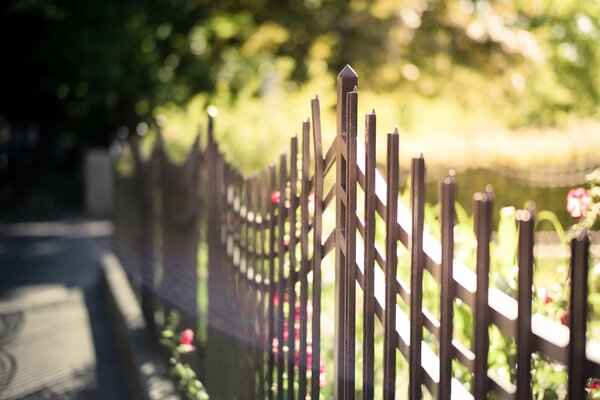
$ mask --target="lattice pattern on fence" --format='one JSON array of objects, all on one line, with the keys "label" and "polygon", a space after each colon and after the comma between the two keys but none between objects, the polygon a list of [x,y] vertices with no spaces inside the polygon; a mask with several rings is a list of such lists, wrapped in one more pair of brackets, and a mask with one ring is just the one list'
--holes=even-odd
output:
[{"label": "lattice pattern on fence", "polygon": [[[356,331],[362,330],[362,393],[365,400],[375,397],[375,319],[383,323],[383,399],[405,398],[396,392],[397,350],[409,363],[408,399],[420,399],[424,387],[434,398],[486,398],[490,392],[504,399],[531,399],[531,356],[535,352],[569,368],[568,398],[583,399],[586,378],[600,375],[600,348],[596,343],[586,342],[589,238],[586,232],[571,242],[570,328],[532,313],[533,254],[535,209],[518,211],[518,286],[516,299],[489,285],[493,195],[490,189],[474,195],[476,260],[473,270],[454,257],[455,179],[452,174],[440,182],[441,228],[439,243],[424,227],[425,162],[422,156],[412,160],[410,210],[399,201],[399,132],[388,133],[385,178],[376,168],[376,112],[365,114],[365,146],[358,142],[358,77],[348,65],[338,76],[337,135],[330,148],[322,145],[319,98],[311,100],[311,119],[303,122],[301,138],[292,138],[289,152],[282,154],[278,162],[251,177],[243,176],[223,155],[214,139],[214,118],[209,117],[207,146],[201,151],[197,141],[183,166],[170,165],[159,148],[153,155],[161,159],[161,168],[147,166],[137,156],[138,181],[118,181],[116,220],[116,241],[119,245],[141,240],[140,249],[155,257],[160,243],[164,272],[162,290],[154,288],[153,262],[141,263],[147,317],[152,319],[153,296],[160,294],[168,305],[196,313],[196,264],[199,239],[208,247],[208,316],[209,336],[206,344],[206,386],[218,398],[318,399],[324,363],[334,365],[333,391],[335,399],[353,399],[356,392]],[[332,251],[335,255],[335,352],[331,361],[321,350],[322,262]],[[515,386],[488,371],[489,331],[491,324],[516,341],[517,377]],[[453,313],[456,300],[468,306],[474,314],[474,343],[469,349],[453,338]],[[161,243],[152,240],[152,228],[144,228],[145,239],[132,238],[131,223],[142,223],[126,216],[140,203],[146,224],[161,207]],[[425,270],[439,285],[439,317],[423,307],[423,285]],[[410,251],[410,283],[398,278],[398,246]],[[453,377],[453,361],[462,364],[473,376],[470,389]],[[376,219],[385,223],[385,247],[382,251],[376,244]],[[335,227],[324,229],[323,215],[335,212]],[[425,331],[437,339],[437,352],[423,340]],[[362,309],[357,309],[357,286],[362,292]],[[164,288],[174,291],[181,301],[170,298]],[[120,245],[117,250],[124,259],[130,256]],[[362,313],[362,326],[357,326],[357,314]],[[162,194],[157,197],[155,183]],[[161,172],[158,179],[149,175]],[[400,304],[408,305],[408,314]]]}]

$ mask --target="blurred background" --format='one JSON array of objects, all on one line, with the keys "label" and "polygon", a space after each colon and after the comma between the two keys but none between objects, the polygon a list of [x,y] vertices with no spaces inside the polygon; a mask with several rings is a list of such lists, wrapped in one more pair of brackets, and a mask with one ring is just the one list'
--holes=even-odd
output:
[{"label": "blurred background", "polygon": [[424,153],[428,167],[432,200],[437,196],[436,182],[450,167],[458,170],[460,202],[469,207],[471,194],[491,181],[497,189],[499,205],[523,206],[525,199],[534,198],[540,207],[554,210],[565,224],[571,222],[564,208],[566,188],[582,182],[585,175],[600,164],[600,153],[595,149],[600,137],[599,103],[600,93],[600,2],[573,0],[353,0],[344,2],[323,0],[284,1],[120,0],[3,0],[0,7],[0,218],[13,218],[15,204],[41,216],[68,207],[83,207],[83,156],[89,148],[107,149],[114,137],[144,136],[150,144],[159,126],[176,160],[198,131],[205,131],[205,109],[212,104],[219,110],[216,134],[229,159],[249,173],[261,168],[287,148],[290,136],[300,131],[301,121],[310,115],[309,100],[318,94],[324,108],[325,144],[334,136],[335,76],[348,63],[359,73],[360,114],[377,109],[379,135],[401,129],[401,164],[406,172],[411,157]]}]

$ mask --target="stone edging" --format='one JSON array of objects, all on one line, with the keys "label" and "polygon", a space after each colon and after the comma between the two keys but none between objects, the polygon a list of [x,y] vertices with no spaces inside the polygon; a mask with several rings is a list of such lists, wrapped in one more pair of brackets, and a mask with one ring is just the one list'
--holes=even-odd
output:
[{"label": "stone edging", "polygon": [[177,400],[182,399],[167,372],[167,368],[160,355],[158,347],[152,339],[146,327],[139,304],[119,261],[112,253],[106,253],[101,256],[100,262],[102,274],[103,284],[117,341],[122,352],[135,398],[147,400]]}]

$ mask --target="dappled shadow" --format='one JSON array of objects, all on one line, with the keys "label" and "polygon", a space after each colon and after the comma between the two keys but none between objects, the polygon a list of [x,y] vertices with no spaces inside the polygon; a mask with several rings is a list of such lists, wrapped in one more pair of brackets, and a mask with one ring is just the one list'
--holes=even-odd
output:
[{"label": "dappled shadow", "polygon": [[[13,312],[0,314],[0,345],[4,345],[13,341],[23,328],[25,319],[23,311],[17,311]],[[13,355],[0,346],[0,396],[11,383],[16,373],[17,367],[17,362]]]},{"label": "dappled shadow", "polygon": [[98,393],[94,369],[90,366],[76,371],[71,375],[62,380],[54,382],[50,385],[15,399],[16,400],[53,400],[76,399],[96,399],[100,400],[104,398]]},{"label": "dappled shadow", "polygon": [[0,398],[2,394],[12,381],[16,373],[17,368],[17,364],[16,360],[13,355],[8,352],[4,349],[0,347]]},{"label": "dappled shadow", "polygon": [[16,311],[14,312],[0,314],[0,345],[6,344],[12,341],[19,333],[23,328],[25,319],[23,311]]}]

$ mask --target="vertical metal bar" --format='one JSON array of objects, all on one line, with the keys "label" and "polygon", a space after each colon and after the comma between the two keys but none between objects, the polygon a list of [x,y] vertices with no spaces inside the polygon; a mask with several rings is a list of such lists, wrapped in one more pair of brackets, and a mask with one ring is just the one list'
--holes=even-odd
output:
[{"label": "vertical metal bar", "polygon": [[246,194],[246,222],[247,226],[246,241],[246,259],[245,288],[246,290],[244,298],[248,312],[247,320],[248,340],[247,348],[249,361],[249,373],[247,374],[248,384],[248,392],[254,397],[256,397],[256,366],[257,360],[256,356],[257,350],[257,337],[256,333],[257,309],[257,294],[255,282],[256,276],[256,233],[254,221],[256,217],[255,199],[256,175],[247,179]]},{"label": "vertical metal bar", "polygon": [[364,192],[365,198],[365,228],[364,247],[365,251],[364,260],[364,290],[363,313],[363,400],[371,400],[374,396],[374,326],[375,320],[374,276],[375,256],[375,216],[376,208],[375,185],[376,157],[376,116],[375,110],[365,116],[365,188]]},{"label": "vertical metal bar", "polygon": [[252,360],[251,391],[253,397],[257,397],[258,383],[259,379],[260,349],[260,339],[258,327],[259,320],[260,288],[257,282],[259,262],[259,250],[257,245],[258,233],[257,219],[259,214],[258,203],[258,188],[259,176],[257,175],[250,180],[250,205],[251,217],[249,221],[251,235],[249,242],[250,247],[249,250],[251,257],[249,281],[249,297],[251,312],[250,326],[252,338],[250,350],[251,350]]},{"label": "vertical metal bar", "polygon": [[322,250],[322,229],[323,195],[324,163],[322,147],[322,142],[319,99],[316,97],[311,102],[311,106],[313,125],[313,141],[315,162],[314,191],[314,198],[315,208],[313,220],[313,248],[312,269],[313,273],[312,298],[313,313],[311,323],[312,354],[311,367],[311,399],[319,399],[320,395],[320,327],[321,305],[321,262],[323,257]]},{"label": "vertical metal bar", "polygon": [[354,399],[355,395],[354,389],[355,373],[355,342],[356,320],[356,234],[357,182],[357,122],[358,92],[356,86],[353,91],[347,94],[347,149],[348,153],[347,166],[346,191],[347,195],[346,218],[346,279],[345,322],[344,331],[345,343],[344,347],[345,371],[346,382],[345,387],[345,399]]},{"label": "vertical metal bar", "polygon": [[[275,356],[273,350],[273,344],[276,336],[275,313],[275,304],[274,304],[276,292],[275,265],[276,250],[275,239],[275,233],[277,218],[276,214],[277,206],[271,199],[271,195],[268,198],[270,202],[268,226],[269,231],[268,238],[268,250],[269,258],[268,263],[269,285],[269,295],[267,300],[268,334],[268,340],[267,344],[268,352],[267,380],[268,392],[268,399],[273,400],[274,396],[273,388],[274,386],[274,378]],[[270,191],[272,194],[277,186],[276,173],[276,169],[275,165],[269,165]]]},{"label": "vertical metal bar", "polygon": [[207,368],[207,388],[211,394],[223,396],[226,390],[223,376],[218,372],[226,368],[223,355],[225,348],[225,337],[216,327],[224,327],[225,323],[224,311],[226,304],[221,296],[227,280],[227,271],[224,267],[225,263],[221,238],[226,211],[223,207],[225,195],[225,167],[212,133],[212,116],[209,116],[209,158],[211,167],[208,171],[210,178],[208,225],[208,271],[209,277],[208,292],[209,296],[208,305],[209,315],[207,353],[207,365],[211,365],[211,368]]},{"label": "vertical metal bar", "polygon": [[296,337],[295,332],[295,312],[296,294],[295,290],[296,274],[296,249],[297,245],[296,226],[296,211],[298,207],[297,187],[298,179],[298,173],[297,168],[298,162],[298,141],[296,136],[291,138],[290,159],[290,205],[288,213],[289,227],[289,235],[288,246],[289,258],[288,283],[287,293],[288,299],[287,334],[287,346],[288,350],[287,357],[287,380],[288,382],[287,395],[288,400],[294,400],[295,362],[295,341]]},{"label": "vertical metal bar", "polygon": [[534,210],[532,206],[529,210],[519,210],[516,214],[516,218],[519,232],[518,247],[518,301],[517,340],[517,398],[525,400],[531,399],[531,361],[532,343],[531,324],[532,302],[533,269],[534,257],[533,253],[534,245]]},{"label": "vertical metal bar", "polygon": [[299,383],[298,400],[305,400],[307,393],[307,336],[308,314],[308,282],[307,277],[309,270],[309,245],[308,241],[309,227],[309,195],[310,188],[309,179],[310,157],[310,122],[307,120],[303,122],[302,131],[302,155],[301,198],[300,202],[301,214],[301,233],[300,231],[301,249],[300,284],[299,333]]},{"label": "vertical metal bar", "polygon": [[485,193],[475,193],[474,198],[475,224],[475,231],[477,243],[477,262],[476,269],[477,283],[476,300],[474,314],[475,365],[474,370],[474,398],[479,399],[486,398],[489,390],[488,369],[489,334],[488,291],[489,287],[490,253],[489,249],[491,237],[491,220],[493,201],[491,187],[488,187]]},{"label": "vertical metal bar", "polygon": [[424,320],[422,312],[422,304],[423,290],[422,286],[424,265],[423,240],[425,192],[425,165],[423,157],[412,159],[411,195],[412,230],[411,243],[411,272],[410,339],[409,362],[410,367],[409,384],[409,399],[420,399],[422,395],[422,387],[423,377],[421,361],[421,344],[423,336],[423,330]]},{"label": "vertical metal bar", "polygon": [[397,261],[397,242],[398,238],[396,229],[397,219],[397,210],[399,183],[399,137],[397,129],[387,136],[387,183],[386,236],[385,291],[384,340],[384,367],[383,400],[395,400],[397,334],[396,333],[396,300],[397,294],[395,289],[396,285]]},{"label": "vertical metal bar", "polygon": [[268,324],[268,319],[265,314],[265,308],[269,306],[265,304],[265,300],[269,300],[267,285],[266,267],[267,259],[265,256],[266,250],[266,232],[268,228],[267,222],[267,202],[269,198],[268,169],[263,169],[260,174],[259,183],[257,189],[257,201],[258,206],[257,210],[260,216],[260,224],[256,226],[259,229],[258,236],[257,250],[258,254],[257,272],[260,277],[259,287],[258,320],[258,386],[257,397],[264,400],[266,396],[265,387],[266,382],[265,367],[265,353],[270,345],[266,333],[266,324]]},{"label": "vertical metal bar", "polygon": [[[247,338],[245,321],[246,317],[245,306],[243,299],[243,292],[245,281],[241,268],[243,257],[242,243],[244,231],[244,220],[241,215],[242,210],[244,187],[244,180],[239,171],[236,170],[234,182],[234,214],[235,222],[233,234],[234,240],[233,266],[234,270],[234,279],[235,309],[234,313],[236,330],[241,336],[237,343],[237,354],[244,371],[247,367],[247,353],[244,342],[241,338]],[[234,372],[236,378],[238,394],[246,391],[246,379],[247,373],[242,373],[239,369]]]},{"label": "vertical metal bar", "polygon": [[249,183],[238,170],[238,177],[240,185],[238,216],[239,220],[238,237],[238,255],[237,293],[239,330],[244,339],[239,341],[240,351],[244,373],[238,372],[240,384],[241,393],[248,393],[249,389],[249,372],[251,368],[249,353],[249,334],[250,334],[248,325],[249,313],[249,305],[246,300],[248,283],[247,276],[248,269],[247,260],[247,240],[248,226],[246,217],[247,209],[247,187]]},{"label": "vertical metal bar", "polygon": [[586,349],[587,311],[589,255],[590,240],[588,231],[584,230],[576,237],[571,240],[571,253],[570,276],[571,283],[570,300],[569,321],[570,331],[568,372],[569,376],[568,387],[568,399],[573,400],[586,399],[585,384],[588,376],[585,369]]},{"label": "vertical metal bar", "polygon": [[277,396],[278,400],[284,400],[284,369],[285,365],[284,348],[284,328],[285,278],[284,271],[286,260],[285,239],[286,213],[286,203],[287,199],[286,194],[287,172],[287,159],[286,154],[281,154],[280,159],[279,192],[278,223],[278,235],[277,239],[278,243],[278,265],[277,296],[278,302],[277,325],[278,325],[277,332],[278,337],[277,344],[277,369],[278,373],[277,390]]},{"label": "vertical metal bar", "polygon": [[334,355],[334,399],[345,398],[346,382],[349,377],[345,375],[347,369],[345,347],[346,342],[345,329],[347,325],[345,305],[347,304],[346,248],[345,243],[346,239],[347,173],[347,95],[358,83],[358,77],[348,64],[338,75],[337,86],[337,110],[336,163],[336,262],[335,285],[335,332]]},{"label": "vertical metal bar", "polygon": [[441,220],[441,242],[442,248],[440,302],[440,327],[439,348],[440,374],[439,399],[449,399],[451,395],[452,365],[453,353],[452,345],[453,333],[454,289],[453,271],[454,249],[455,197],[455,182],[454,171],[450,171],[449,176],[440,184]]}]

